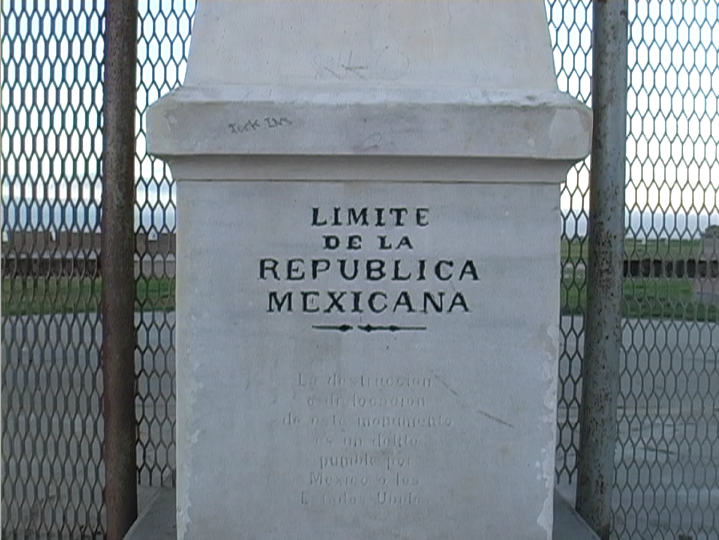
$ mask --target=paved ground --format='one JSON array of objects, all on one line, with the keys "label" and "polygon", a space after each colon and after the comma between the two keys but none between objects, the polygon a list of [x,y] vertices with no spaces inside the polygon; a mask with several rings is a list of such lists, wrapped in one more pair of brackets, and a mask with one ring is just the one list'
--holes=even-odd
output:
[{"label": "paved ground", "polygon": [[[719,324],[666,321],[626,321],[624,329],[625,353],[622,358],[619,442],[617,446],[616,529],[620,538],[661,538],[681,540],[719,539]],[[100,394],[102,386],[97,348],[101,335],[97,317],[82,314],[71,317],[7,317],[3,320],[2,441],[3,458],[2,511],[4,531],[59,532],[61,537],[90,538],[99,525],[101,494],[98,485],[103,473],[100,463]],[[136,412],[141,419],[138,463],[144,463],[140,472],[141,484],[157,483],[175,468],[172,439],[173,399],[167,399],[173,387],[174,353],[171,346],[173,315],[148,314],[137,321],[150,331],[140,332],[136,364],[141,373]],[[579,378],[579,360],[566,360],[583,347],[578,335],[583,320],[564,318],[562,324],[567,354],[561,368],[567,395],[582,393],[571,380]],[[559,417],[572,424],[579,414],[576,406],[560,407]],[[571,447],[577,433],[565,428],[560,433],[564,447]],[[576,456],[572,450],[558,453],[558,461],[572,463]],[[574,486],[561,485],[561,492],[572,497]],[[142,502],[152,495],[149,490],[141,490]]]},{"label": "paved ground", "polygon": [[[175,540],[177,533],[175,513],[175,490],[171,488],[158,490],[154,497],[149,503],[146,512],[141,515],[127,534],[125,540]],[[553,540],[599,540],[599,538],[578,515],[566,499],[555,491],[554,502],[554,517]]]},{"label": "paved ground", "polygon": [[[101,327],[96,315],[79,314],[60,316],[3,317],[2,382],[2,453],[3,457],[2,508],[3,532],[14,531],[35,533],[60,532],[70,538],[92,538],[92,532],[100,529],[103,469],[101,465],[101,436],[104,427],[101,412],[102,375],[99,369],[99,345],[101,341]],[[138,346],[136,369],[140,374],[137,387],[136,416],[140,419],[138,457],[141,485],[158,484],[171,477],[175,462],[173,435],[175,410],[173,393],[174,377],[174,353],[171,329],[174,325],[174,314],[148,313],[139,318]],[[140,504],[152,495],[147,489],[140,489]]]},{"label": "paved ground", "polygon": [[[624,323],[623,341],[625,351],[621,360],[621,383],[619,405],[619,439],[616,449],[615,530],[620,538],[690,540],[719,539],[719,324],[676,321],[651,321],[629,320]],[[583,342],[578,337],[583,320],[562,318],[562,330],[571,337],[565,341],[566,357],[562,368],[564,380],[578,379],[580,363],[565,361],[583,348]],[[576,425],[578,407],[559,407],[559,418]],[[562,446],[569,447],[571,442],[577,443],[578,430],[562,429],[560,433]],[[572,464],[576,457],[574,451],[558,452],[557,460]],[[568,384],[564,395],[581,395],[580,385]],[[566,484],[559,487],[565,495],[573,497],[575,488]]]}]

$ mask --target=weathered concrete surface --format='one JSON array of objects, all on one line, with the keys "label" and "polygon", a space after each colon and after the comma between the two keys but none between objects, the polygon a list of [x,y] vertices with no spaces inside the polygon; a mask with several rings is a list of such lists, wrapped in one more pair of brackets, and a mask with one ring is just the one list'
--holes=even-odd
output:
[{"label": "weathered concrete surface", "polygon": [[[571,165],[588,154],[592,115],[584,105],[557,90],[544,4],[538,0],[426,2],[300,0],[282,4],[251,1],[198,3],[185,85],[152,105],[148,113],[148,151],[167,161],[178,184],[178,210],[186,226],[178,228],[178,323],[177,538],[229,537],[239,529],[250,537],[399,538],[488,537],[546,540],[552,535],[559,255],[554,239],[559,221],[559,187]],[[237,240],[229,251],[218,240],[218,236]],[[362,271],[346,273],[342,262]],[[239,49],[249,61],[236,62]],[[396,213],[391,223],[381,216]]]},{"label": "weathered concrete surface", "polygon": [[[175,517],[175,489],[158,489],[139,516],[137,521],[126,535],[124,540],[175,540],[177,532]],[[596,534],[592,531],[575,511],[571,505],[559,492],[555,491],[554,498],[554,519],[553,540],[598,540]]]},{"label": "weathered concrete surface", "polygon": [[[447,536],[534,539],[551,538],[554,464],[559,253],[556,241],[558,174],[534,172],[539,181],[525,185],[514,183],[234,182],[184,182],[177,208],[189,225],[177,238],[183,279],[178,282],[178,537],[226,537],[239,529],[256,538],[286,537],[359,539],[378,538],[435,539]],[[222,249],[223,237],[235,236],[234,250]],[[391,222],[376,217],[376,208],[392,216]],[[359,225],[349,215],[364,208]],[[530,266],[535,279],[524,279]]]}]

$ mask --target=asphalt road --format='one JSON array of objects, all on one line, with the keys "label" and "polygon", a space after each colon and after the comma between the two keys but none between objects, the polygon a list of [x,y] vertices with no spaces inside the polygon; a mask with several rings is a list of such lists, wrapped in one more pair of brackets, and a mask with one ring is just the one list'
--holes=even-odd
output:
[{"label": "asphalt road", "polygon": [[[103,425],[101,404],[102,388],[99,353],[102,330],[96,314],[68,314],[60,316],[3,317],[2,382],[2,453],[3,457],[2,508],[3,532],[59,533],[62,538],[95,537],[91,532],[100,530],[103,470],[101,458]],[[171,479],[175,466],[174,433],[174,350],[172,346],[174,313],[147,313],[137,317],[138,337],[135,367],[138,374],[136,408],[139,440],[137,455],[140,484],[147,486]],[[140,489],[140,507],[150,494],[147,489]]]},{"label": "asphalt road", "polygon": [[[618,440],[615,450],[616,478],[613,499],[615,536],[621,538],[688,540],[719,539],[719,324],[652,320],[628,320],[624,322],[618,415]],[[568,336],[560,364],[565,396],[581,396],[581,384],[572,383],[579,379],[583,341],[580,335],[583,319],[564,317],[561,329]],[[560,421],[560,448],[575,448],[578,444],[578,408],[575,401],[569,406],[560,404],[558,414]],[[558,469],[565,461],[571,468],[576,460],[576,452],[572,449],[557,452]],[[575,485],[568,486],[566,474],[560,476],[560,490],[568,497],[574,497]]]},{"label": "asphalt road", "polygon": [[[719,538],[719,324],[676,321],[628,321],[624,325],[618,443],[616,447],[617,481],[614,495],[615,529],[619,538],[637,538],[698,540]],[[79,314],[70,316],[5,317],[3,321],[2,436],[2,515],[4,531],[59,532],[61,537],[91,537],[101,521],[101,406],[102,380],[98,357],[101,329],[96,315]],[[140,420],[138,458],[141,485],[157,484],[170,477],[176,465],[173,438],[175,407],[172,391],[174,383],[173,314],[149,313],[137,318],[140,326],[136,364],[138,374],[136,413]],[[578,383],[582,345],[580,334],[582,318],[562,318],[562,333],[566,335],[560,368],[565,396],[582,395]],[[561,449],[557,455],[558,466],[574,463],[578,435],[576,402],[559,406]],[[574,490],[565,474],[560,476],[562,492],[571,496]],[[143,501],[150,493],[144,488],[140,494]]]}]

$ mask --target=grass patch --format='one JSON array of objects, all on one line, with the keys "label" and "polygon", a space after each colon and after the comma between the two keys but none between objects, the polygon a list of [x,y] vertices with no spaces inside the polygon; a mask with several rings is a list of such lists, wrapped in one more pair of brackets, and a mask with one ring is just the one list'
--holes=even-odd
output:
[{"label": "grass patch", "polygon": [[141,278],[136,281],[136,310],[141,311],[174,311],[175,307],[175,278]]},{"label": "grass patch", "polygon": [[[2,314],[9,315],[98,312],[100,308],[101,292],[101,282],[99,278],[36,277],[18,278],[2,279]],[[623,316],[633,318],[660,318],[719,322],[719,310],[717,306],[701,304],[693,300],[692,280],[665,278],[629,278],[624,280]],[[175,280],[170,278],[141,278],[136,281],[136,295],[135,306],[137,311],[173,311],[175,307]],[[561,287],[561,312],[565,315],[583,315],[586,311],[586,284],[583,272],[575,272],[564,277]]]},{"label": "grass patch", "polygon": [[[35,277],[17,277],[2,279],[2,313],[8,315],[95,312],[100,310],[101,278]],[[693,300],[692,279],[660,278],[627,278],[624,282],[624,295],[622,310],[624,316],[635,318],[661,318],[719,322],[719,309],[715,306],[702,304]],[[587,258],[588,246],[586,238],[561,238],[561,251],[564,273],[561,286],[561,312],[566,315],[573,314],[581,315],[586,312],[586,299],[585,266]],[[693,257],[698,251],[700,240],[649,240],[625,239],[625,256],[632,259],[655,258],[680,260]],[[171,311],[175,309],[175,278],[141,278],[136,281],[136,292],[135,307],[137,311]]]},{"label": "grass patch", "polygon": [[622,309],[625,317],[631,317],[692,320],[717,322],[719,312],[716,305],[706,305],[695,301],[693,297],[693,279],[654,279],[632,278],[624,280]]},{"label": "grass patch", "polygon": [[588,243],[586,237],[574,237],[572,238],[562,237],[560,247],[561,255],[561,259],[564,264],[575,265],[578,263],[587,263]]},{"label": "grass patch", "polygon": [[[623,286],[622,312],[625,317],[632,318],[676,319],[719,322],[719,309],[713,305],[707,305],[694,301],[693,280],[688,278],[625,278]],[[565,315],[583,315],[586,311],[586,293],[585,268],[588,252],[588,243],[586,238],[561,238],[561,248],[563,275],[561,289],[561,312]],[[658,239],[648,240],[625,238],[625,259],[640,259],[684,260],[694,258],[700,249],[701,240],[671,239]]]},{"label": "grass patch", "polygon": [[[714,305],[706,305],[693,300],[693,279],[653,278],[626,278],[623,285],[622,313],[624,317],[631,318],[673,319],[697,321],[719,322],[719,309]],[[569,279],[565,278],[561,287],[561,311],[563,315],[582,315],[586,313],[586,283],[584,279]]]},{"label": "grass patch", "polygon": [[561,284],[560,291],[560,310],[562,315],[583,315],[586,311],[586,285],[582,276],[581,281],[576,279],[564,279]]},{"label": "grass patch", "polygon": [[[101,299],[101,278],[61,277],[16,277],[2,279],[2,315],[14,315],[99,312]],[[141,278],[136,280],[135,310],[140,311],[172,311],[175,307],[175,280],[171,278]]]}]

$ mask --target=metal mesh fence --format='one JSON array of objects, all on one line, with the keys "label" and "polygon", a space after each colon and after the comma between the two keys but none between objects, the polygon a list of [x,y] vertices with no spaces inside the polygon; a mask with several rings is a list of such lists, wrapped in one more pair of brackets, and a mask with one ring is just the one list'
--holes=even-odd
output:
[{"label": "metal mesh fence", "polygon": [[[719,417],[719,326],[717,320],[719,297],[719,234],[711,225],[719,225],[719,163],[717,156],[719,85],[719,4],[714,0],[679,2],[665,0],[629,2],[629,63],[625,262],[624,266],[623,337],[616,454],[616,478],[613,496],[614,538],[718,539],[719,479]],[[579,437],[580,375],[582,357],[589,169],[589,160],[572,171],[562,192],[563,225],[562,230],[562,313],[560,330],[565,344],[559,360],[559,434],[556,472],[560,486],[575,483]],[[547,6],[560,88],[591,104],[591,1],[547,1]]]},{"label": "metal mesh fence", "polygon": [[161,161],[147,155],[144,113],[149,105],[181,83],[187,58],[194,6],[193,2],[164,2],[158,5],[140,6],[138,35],[137,156],[138,181],[136,214],[138,281],[138,309],[139,315],[137,363],[138,371],[138,405],[137,416],[139,424],[138,467],[140,485],[174,485],[175,452],[174,435],[175,424],[174,371],[175,361],[173,345],[174,317],[175,241],[175,206],[174,187],[168,167]]},{"label": "metal mesh fence", "polygon": [[2,11],[2,242],[2,310],[3,314],[2,385],[2,498],[3,538],[51,534],[78,538],[99,533],[102,527],[101,376],[99,369],[99,342],[97,253],[99,248],[99,215],[94,199],[99,189],[102,49],[101,12],[77,6],[60,13],[52,3],[31,5],[23,2],[2,3]]},{"label": "metal mesh fence", "polygon": [[[719,436],[719,329],[717,318],[719,299],[718,244],[708,225],[719,225],[719,163],[717,156],[719,85],[719,6],[716,1],[674,2],[630,2],[631,35],[629,48],[627,229],[626,254],[624,349],[619,404],[619,434],[615,493],[614,528],[618,537],[682,538],[686,539],[717,538],[719,527]],[[651,271],[646,271],[646,261],[651,260]]]},{"label": "metal mesh fence", "polygon": [[[98,266],[100,245],[102,59],[103,55],[102,3],[16,2],[2,2],[2,310],[3,314],[2,385],[2,537],[48,537],[88,538],[102,535],[104,527],[102,441],[102,379],[100,367],[101,330],[99,312],[101,270]],[[174,484],[174,352],[172,348],[174,289],[174,188],[165,164],[146,155],[143,116],[148,104],[177,85],[183,78],[194,2],[140,3],[138,54],[138,98],[135,229],[137,233],[135,260],[137,288],[136,409],[139,443],[137,447],[138,481],[145,486]]]},{"label": "metal mesh fence", "polygon": [[[589,159],[573,168],[570,172],[561,194],[561,203],[563,219],[561,228],[562,266],[560,335],[565,347],[560,347],[558,395],[558,439],[556,472],[559,483],[571,484],[576,478],[576,457],[579,440],[579,406],[581,394],[580,377],[581,369],[584,303],[586,299],[584,281],[587,259],[586,226],[588,218],[589,176]],[[591,0],[576,2],[554,0],[546,3],[554,54],[555,68],[560,89],[591,106],[591,27],[589,21],[591,17]]]},{"label": "metal mesh fence", "polygon": [[[100,536],[103,532],[101,378],[99,367],[100,324],[98,310],[101,271],[98,267],[102,81],[102,4],[2,2],[2,262],[2,499],[3,537],[59,536],[77,538]],[[719,438],[717,430],[719,405],[718,228],[719,162],[717,158],[719,68],[719,1],[678,2],[644,0],[630,3],[629,91],[624,327],[616,470],[614,536],[618,538],[717,538]],[[175,224],[174,187],[164,163],[146,156],[143,115],[147,106],[183,79],[194,2],[140,2],[139,38],[136,231],[138,480],[142,486],[174,484],[174,238]],[[562,304],[557,465],[557,481],[569,491],[576,478],[585,281],[589,161],[573,169],[562,192]],[[589,0],[546,0],[560,88],[591,104],[591,4]]]}]

